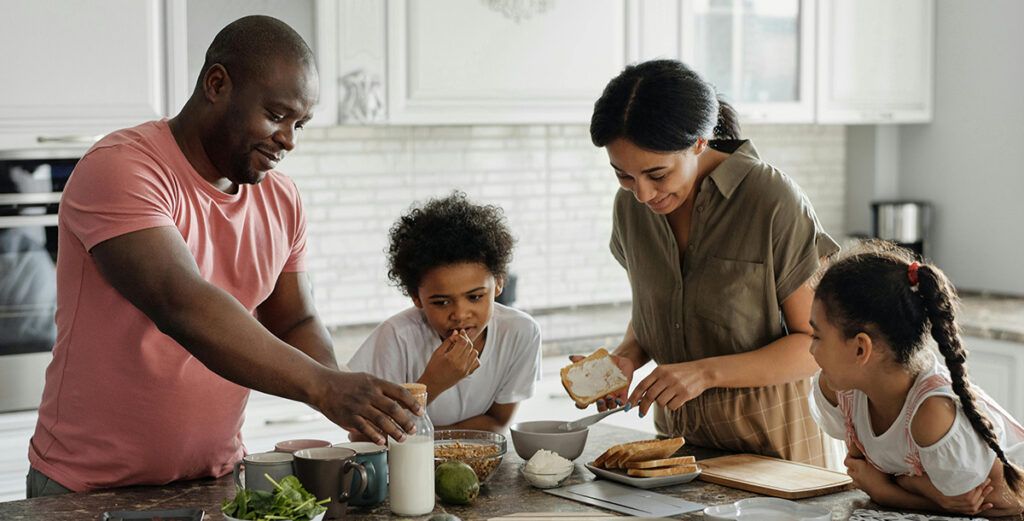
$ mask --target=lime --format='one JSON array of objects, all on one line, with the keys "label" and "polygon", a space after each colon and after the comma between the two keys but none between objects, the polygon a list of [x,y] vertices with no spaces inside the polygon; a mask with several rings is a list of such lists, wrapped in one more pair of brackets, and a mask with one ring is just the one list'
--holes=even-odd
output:
[{"label": "lime", "polygon": [[435,490],[442,502],[463,505],[471,503],[479,494],[479,481],[476,474],[470,466],[460,461],[451,460],[440,464],[435,470]]}]

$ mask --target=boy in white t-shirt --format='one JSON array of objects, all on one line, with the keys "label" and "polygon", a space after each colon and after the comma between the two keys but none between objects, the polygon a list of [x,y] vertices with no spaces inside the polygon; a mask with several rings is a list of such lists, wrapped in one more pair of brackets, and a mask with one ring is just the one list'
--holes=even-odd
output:
[{"label": "boy in white t-shirt", "polygon": [[464,193],[456,192],[442,199],[434,199],[402,216],[390,230],[389,277],[413,302],[414,306],[395,315],[377,327],[348,363],[350,370],[366,372],[393,382],[420,382],[428,387],[428,414],[437,428],[477,429],[500,432],[510,423],[519,403],[532,396],[541,372],[540,327],[528,314],[493,302],[501,292],[514,242],[499,207],[471,204]]}]

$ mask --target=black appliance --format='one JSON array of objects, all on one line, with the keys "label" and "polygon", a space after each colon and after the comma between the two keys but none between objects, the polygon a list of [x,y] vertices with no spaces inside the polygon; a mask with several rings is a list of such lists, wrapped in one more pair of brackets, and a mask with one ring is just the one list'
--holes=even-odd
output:
[{"label": "black appliance", "polygon": [[57,212],[62,191],[78,158],[36,159],[21,159],[0,154],[0,412],[37,408],[41,397],[45,373],[56,337],[54,318],[56,299]]}]

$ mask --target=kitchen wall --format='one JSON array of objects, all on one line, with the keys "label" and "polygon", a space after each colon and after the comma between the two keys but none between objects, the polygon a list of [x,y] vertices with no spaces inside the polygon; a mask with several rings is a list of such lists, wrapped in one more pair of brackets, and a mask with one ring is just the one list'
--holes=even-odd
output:
[{"label": "kitchen wall", "polygon": [[[930,124],[902,126],[880,131],[870,128],[851,128],[849,160],[857,164],[848,169],[850,183],[860,187],[849,190],[848,206],[866,214],[871,194],[876,187],[882,196],[932,201],[935,209],[931,255],[961,289],[983,290],[1024,296],[1024,278],[1019,267],[1024,254],[1024,154],[1024,100],[1020,88],[1024,83],[1024,33],[1019,30],[1019,20],[1024,19],[1024,3],[1017,0],[994,0],[986,2],[936,2],[935,96],[934,119]],[[875,183],[875,188],[865,187],[864,183]]]},{"label": "kitchen wall", "polygon": [[[329,327],[379,321],[409,305],[409,301],[387,283],[384,250],[390,225],[412,203],[462,188],[475,201],[501,205],[518,240],[512,271],[519,276],[516,306],[531,310],[629,301],[627,278],[608,252],[612,200],[618,187],[602,150],[591,146],[587,126],[544,126],[344,127],[306,130],[296,151],[281,164],[282,170],[294,178],[302,192],[309,220],[310,269],[319,311]],[[787,125],[747,127],[744,133],[753,140],[762,156],[792,176],[806,191],[826,229],[837,236],[844,233],[844,128],[839,126]]]}]

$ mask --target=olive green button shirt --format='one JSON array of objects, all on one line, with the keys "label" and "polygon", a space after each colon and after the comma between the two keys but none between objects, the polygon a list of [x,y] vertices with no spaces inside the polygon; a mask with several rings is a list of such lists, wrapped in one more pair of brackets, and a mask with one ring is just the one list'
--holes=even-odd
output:
[{"label": "olive green button shirt", "polygon": [[[688,246],[681,262],[677,242],[665,216],[655,214],[628,191],[620,191],[615,198],[611,252],[628,273],[632,290],[632,328],[641,347],[657,364],[669,364],[750,351],[760,348],[786,335],[781,303],[816,273],[820,259],[836,253],[840,246],[822,229],[806,196],[790,178],[760,159],[752,143],[744,140],[715,170],[702,181],[694,205]],[[710,389],[672,415],[660,410],[656,422],[661,433],[700,439],[713,446],[743,450],[820,463],[820,438],[817,449],[792,449],[793,444],[807,443],[799,436],[821,437],[807,411],[805,381],[779,388]],[[748,430],[780,430],[779,424],[790,424],[790,433],[773,440],[750,440],[761,436]],[[759,416],[754,425],[742,426],[744,416]],[[775,407],[777,417],[765,417],[765,409]],[[724,434],[712,425],[726,423]]]}]

